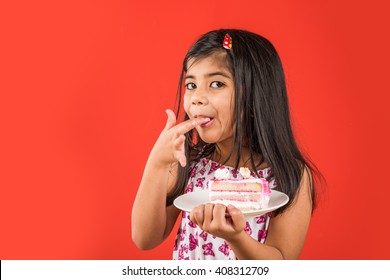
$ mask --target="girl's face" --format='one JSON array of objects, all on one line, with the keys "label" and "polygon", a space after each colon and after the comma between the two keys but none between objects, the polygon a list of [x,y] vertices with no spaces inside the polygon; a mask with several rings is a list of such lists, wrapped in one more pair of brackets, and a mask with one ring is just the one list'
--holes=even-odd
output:
[{"label": "girl's face", "polygon": [[199,116],[210,117],[210,121],[196,128],[202,140],[207,143],[226,144],[231,144],[234,126],[234,83],[232,74],[226,65],[225,58],[225,54],[219,53],[198,60],[190,59],[187,66],[188,69],[184,78],[184,82],[186,88],[184,96],[184,109],[191,120]]}]

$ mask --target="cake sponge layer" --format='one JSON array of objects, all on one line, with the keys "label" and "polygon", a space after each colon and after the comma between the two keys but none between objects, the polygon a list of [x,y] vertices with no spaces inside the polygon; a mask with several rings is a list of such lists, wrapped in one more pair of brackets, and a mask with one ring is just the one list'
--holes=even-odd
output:
[{"label": "cake sponge layer", "polygon": [[259,210],[268,207],[268,203],[270,198],[270,191],[268,181],[261,178],[256,179],[252,178],[250,179],[237,180],[221,179],[211,180],[209,184],[210,197],[210,201],[214,203],[220,203],[226,205],[226,206],[230,204],[242,210]]}]

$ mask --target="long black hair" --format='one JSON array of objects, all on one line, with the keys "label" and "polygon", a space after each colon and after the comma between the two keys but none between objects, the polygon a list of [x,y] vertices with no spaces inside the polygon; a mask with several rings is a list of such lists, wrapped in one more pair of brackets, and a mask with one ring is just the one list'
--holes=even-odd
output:
[{"label": "long black hair", "polygon": [[[291,125],[285,78],[281,60],[274,46],[265,38],[257,34],[248,31],[233,29],[222,29],[209,32],[200,37],[190,49],[184,59],[178,86],[176,108],[177,116],[180,112],[182,102],[183,78],[186,73],[189,59],[199,60],[217,53],[226,53],[226,63],[234,77],[235,93],[235,116],[236,122],[231,153],[232,157],[234,147],[238,146],[235,168],[238,168],[244,142],[250,151],[251,170],[256,171],[256,167],[265,162],[272,169],[272,177],[276,183],[276,189],[287,194],[290,199],[289,203],[275,214],[280,213],[290,205],[298,191],[304,170],[308,171],[310,179],[312,179],[312,174],[318,171],[314,165],[302,155],[295,140]],[[185,150],[188,164],[185,168],[178,165],[177,181],[174,190],[167,196],[167,205],[171,204],[178,195],[182,194],[186,185],[192,163],[203,157],[208,157],[215,151],[216,145],[203,142],[195,129],[186,134]],[[232,49],[223,48],[223,41],[226,34],[229,34],[232,39]],[[311,180],[313,210],[315,206],[314,180]],[[255,154],[262,156],[260,164],[256,165],[254,157]],[[186,113],[184,119],[190,119]]]}]

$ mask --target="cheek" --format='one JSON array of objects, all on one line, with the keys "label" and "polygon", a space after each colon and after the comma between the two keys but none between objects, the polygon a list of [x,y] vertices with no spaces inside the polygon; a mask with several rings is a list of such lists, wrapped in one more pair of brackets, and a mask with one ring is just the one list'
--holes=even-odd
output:
[{"label": "cheek", "polygon": [[185,93],[183,100],[183,107],[186,113],[188,114],[190,106],[190,104],[191,104],[187,95]]},{"label": "cheek", "polygon": [[226,124],[226,129],[230,130],[234,130],[236,123],[235,116],[234,112],[229,112],[231,111],[227,112],[226,117],[226,121],[227,119],[225,126]]},{"label": "cheek", "polygon": [[233,107],[232,107],[230,102],[226,102],[223,108],[224,112],[223,113],[225,121],[226,119],[227,124],[229,124],[233,125],[235,122],[235,112]]}]

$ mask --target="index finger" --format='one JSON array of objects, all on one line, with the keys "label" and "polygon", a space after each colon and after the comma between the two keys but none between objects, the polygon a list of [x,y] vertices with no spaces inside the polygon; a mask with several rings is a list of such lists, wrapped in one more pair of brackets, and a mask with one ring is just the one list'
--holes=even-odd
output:
[{"label": "index finger", "polygon": [[210,122],[210,118],[206,118],[200,117],[199,118],[187,120],[183,122],[176,125],[177,133],[180,134],[184,134],[188,132],[197,126],[208,122],[209,120]]}]

